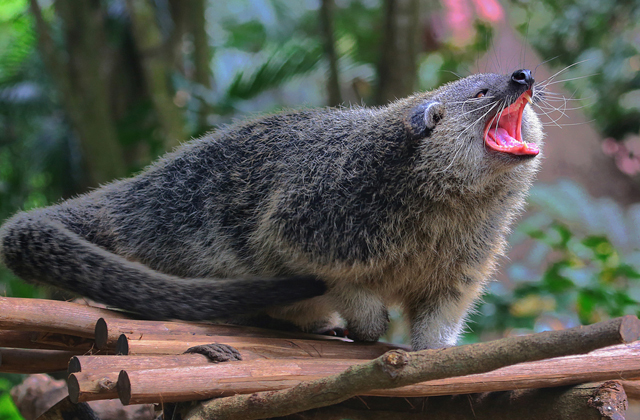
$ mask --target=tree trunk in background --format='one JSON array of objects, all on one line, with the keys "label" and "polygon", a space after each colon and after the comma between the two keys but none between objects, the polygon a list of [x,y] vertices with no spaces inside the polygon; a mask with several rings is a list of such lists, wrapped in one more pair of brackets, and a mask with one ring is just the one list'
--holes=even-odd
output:
[{"label": "tree trunk in background", "polygon": [[[209,127],[207,118],[213,111],[212,106],[207,102],[206,97],[212,88],[213,76],[211,70],[212,48],[209,43],[208,35],[206,31],[206,10],[207,0],[169,0],[169,4],[174,23],[174,28],[170,41],[169,49],[173,57],[174,66],[182,72],[186,78],[194,82],[194,93],[200,99],[198,113],[198,125],[196,129],[196,134],[207,131]],[[184,50],[185,42],[192,42],[191,65],[184,67]],[[191,39],[184,39],[188,34]]]},{"label": "tree trunk in background", "polygon": [[[206,12],[206,0],[193,0],[190,2],[191,8],[191,28],[193,32],[194,54],[193,59],[195,67],[194,76],[194,81],[208,91],[212,89],[212,83],[211,60],[212,56],[207,33],[205,16]],[[200,107],[198,115],[198,132],[206,131],[209,125],[207,121],[207,117],[212,111],[211,107],[204,99],[200,103]],[[209,92],[203,92],[204,95]]]},{"label": "tree trunk in background", "polygon": [[51,72],[69,116],[78,133],[88,176],[88,185],[97,185],[125,175],[126,171],[122,157],[122,152],[109,108],[109,94],[106,81],[108,69],[107,58],[104,53],[106,48],[103,15],[103,11],[98,1],[83,1],[72,4],[71,0],[58,0],[55,5],[56,11],[64,23],[66,47],[68,60],[63,61],[53,42],[48,25],[44,20],[40,9],[36,0],[30,0],[31,10],[35,17],[40,49],[44,60]]},{"label": "tree trunk in background", "polygon": [[329,66],[329,72],[327,81],[328,101],[328,106],[337,106],[343,103],[341,94],[338,67],[338,58],[335,49],[334,29],[333,22],[334,0],[322,0],[320,11],[321,34],[325,53],[327,57]]},{"label": "tree trunk in background", "polygon": [[167,63],[167,56],[164,49],[165,45],[163,41],[161,32],[156,20],[155,12],[148,0],[127,0],[127,5],[132,24],[132,29],[135,43],[140,54],[147,88],[165,138],[165,149],[171,149],[187,138],[181,111],[173,102],[170,86],[170,67]]},{"label": "tree trunk in background", "polygon": [[378,84],[375,99],[376,104],[383,105],[396,99],[410,95],[415,90],[417,77],[417,55],[419,51],[419,0],[384,0],[384,22],[381,57],[378,66]]}]

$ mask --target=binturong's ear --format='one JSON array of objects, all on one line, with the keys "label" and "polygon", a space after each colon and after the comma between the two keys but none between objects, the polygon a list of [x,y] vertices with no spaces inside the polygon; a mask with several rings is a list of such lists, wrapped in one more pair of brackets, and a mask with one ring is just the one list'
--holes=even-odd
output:
[{"label": "binturong's ear", "polygon": [[415,107],[410,111],[405,120],[405,124],[409,133],[415,138],[421,138],[428,137],[438,124],[444,117],[445,109],[443,104],[437,101],[429,101]]}]

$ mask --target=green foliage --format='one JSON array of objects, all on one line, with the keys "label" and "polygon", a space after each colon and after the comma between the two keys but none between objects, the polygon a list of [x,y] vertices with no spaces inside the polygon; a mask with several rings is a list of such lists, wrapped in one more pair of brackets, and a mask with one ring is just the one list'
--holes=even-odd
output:
[{"label": "green foliage", "polygon": [[[78,184],[77,176],[79,172],[77,151],[73,147],[68,127],[61,115],[51,93],[50,81],[35,49],[35,38],[32,19],[28,12],[28,2],[24,0],[0,0],[0,223],[19,209],[27,209],[47,205],[72,192]],[[27,297],[39,296],[35,288],[19,280],[5,268],[0,266],[0,295]]]},{"label": "green foliage", "polygon": [[476,341],[481,338],[515,330],[534,331],[591,323],[626,314],[640,314],[640,273],[638,261],[638,237],[629,233],[637,229],[635,219],[640,216],[640,207],[633,207],[625,212],[618,204],[606,199],[592,199],[579,185],[566,181],[553,185],[535,186],[530,201],[533,212],[519,227],[511,239],[512,247],[526,247],[528,255],[525,259],[513,262],[506,270],[510,283],[491,283],[483,302],[472,317],[466,341]]},{"label": "green foliage", "polygon": [[260,21],[252,20],[247,22],[232,22],[227,25],[226,28],[230,35],[228,40],[226,46],[230,48],[235,48],[249,52],[258,52],[263,49],[266,41],[266,30],[264,25]]},{"label": "green foliage", "polygon": [[257,65],[253,71],[242,70],[237,73],[227,91],[227,101],[231,99],[249,99],[267,90],[281,85],[295,76],[305,74],[313,70],[322,57],[322,49],[319,43],[313,41],[299,40],[293,40],[283,45],[269,45],[264,52],[265,59]]},{"label": "green foliage", "polygon": [[548,64],[566,70],[555,80],[567,80],[566,85],[570,91],[575,91],[576,98],[581,98],[586,112],[594,121],[604,135],[620,140],[629,134],[637,134],[640,130],[640,49],[637,37],[640,30],[640,1],[613,2],[606,0],[544,0],[537,2],[515,1],[519,8],[515,14],[517,20],[516,25],[543,58],[552,59]]},{"label": "green foliage", "polygon": [[515,282],[512,289],[508,290],[500,285],[490,287],[490,293],[474,315],[472,324],[473,334],[468,336],[466,340],[474,340],[483,333],[516,329],[539,330],[550,328],[549,320],[558,320],[562,325],[589,324],[602,320],[627,314],[640,314],[640,303],[637,299],[640,295],[640,274],[636,268],[626,263],[607,238],[603,236],[576,237],[565,225],[555,222],[546,228],[529,232],[530,236],[548,247],[549,252],[545,268],[540,277],[534,275],[512,278]]},{"label": "green foliage", "polygon": [[14,383],[8,379],[4,377],[0,376],[0,420],[22,420],[23,418],[15,406],[9,392]]},{"label": "green foliage", "polygon": [[382,8],[380,3],[365,2],[359,1],[351,1],[341,7],[335,14],[335,29],[337,49],[343,57],[347,58],[352,63],[359,63],[374,66],[379,59],[379,46],[381,41],[382,27]]},{"label": "green foliage", "polygon": [[28,12],[28,0],[1,0],[0,5],[0,84],[1,85],[16,77],[35,44],[35,34],[32,28],[32,19]]}]

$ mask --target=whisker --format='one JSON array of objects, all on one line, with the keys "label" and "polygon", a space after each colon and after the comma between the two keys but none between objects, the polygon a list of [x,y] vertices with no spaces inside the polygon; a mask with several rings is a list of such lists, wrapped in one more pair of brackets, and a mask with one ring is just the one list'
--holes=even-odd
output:
[{"label": "whisker", "polygon": [[[474,122],[468,126],[457,135],[456,142],[460,139],[461,136],[468,130],[473,127],[484,119],[495,107],[499,105],[499,102],[494,102],[490,108],[481,116]],[[434,173],[444,173],[448,171],[457,160],[458,156],[463,149],[465,149],[464,145],[461,145],[455,153],[451,161],[447,167],[439,171],[435,171]]]},{"label": "whisker", "polygon": [[548,112],[542,109],[540,110],[548,117],[550,121],[546,123],[545,122],[541,123],[544,125],[542,126],[554,125],[558,126],[559,128],[563,128],[560,126],[561,125],[557,123],[558,119],[554,119],[554,118],[550,116]]},{"label": "whisker", "polygon": [[544,87],[547,87],[555,84],[562,83],[570,81],[582,79],[587,78],[598,74],[600,73],[594,73],[592,74],[579,76],[572,78],[562,80],[558,80],[551,82],[545,84]]},{"label": "whisker", "polygon": [[580,61],[567,66],[548,78],[539,83],[541,84],[539,85],[546,86],[546,82],[550,82],[551,81],[560,74],[575,66],[576,66],[590,60],[591,59],[587,59]]},{"label": "whisker", "polygon": [[[462,114],[459,115],[459,117],[466,115],[472,112],[474,112],[492,105],[492,103],[489,103],[484,105],[470,110],[462,113]],[[464,107],[463,108],[464,110]]]},{"label": "whisker", "polygon": [[556,58],[560,57],[560,55],[556,55],[558,56],[553,57],[538,64],[534,69],[533,73],[535,74],[535,71],[536,73],[538,67],[547,63],[551,61],[556,59]]},{"label": "whisker", "polygon": [[[560,125],[560,128],[568,126],[575,126],[588,124],[592,123],[596,121],[595,119],[592,119],[584,122],[570,123],[564,123]],[[544,123],[543,122],[543,126],[546,125],[550,125],[552,124]]]},{"label": "whisker", "polygon": [[[570,111],[579,110],[587,107],[587,105],[582,105],[580,106],[564,108],[566,112],[567,111]],[[544,109],[551,110],[557,110],[558,107],[552,106],[554,105],[547,104],[547,107]],[[541,108],[543,107],[538,105],[536,106],[539,106]]]},{"label": "whisker", "polygon": [[505,110],[507,106],[507,102],[504,102],[499,112],[498,113],[498,118],[495,120],[496,124],[496,130],[498,129],[500,120],[504,111]]},{"label": "whisker", "polygon": [[[549,101],[581,101],[590,98],[570,98],[572,97],[567,98],[563,96],[560,97],[546,98],[540,100]],[[596,95],[592,95],[591,97],[595,96]]]},{"label": "whisker", "polygon": [[485,97],[477,98],[471,98],[460,101],[449,101],[446,103],[450,104],[453,104],[466,103],[474,101],[481,101],[494,98],[494,96],[483,96]]}]

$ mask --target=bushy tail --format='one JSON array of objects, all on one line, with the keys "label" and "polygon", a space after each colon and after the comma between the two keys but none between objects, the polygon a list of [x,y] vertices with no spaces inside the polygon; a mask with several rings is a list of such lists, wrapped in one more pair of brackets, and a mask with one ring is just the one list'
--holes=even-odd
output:
[{"label": "bushy tail", "polygon": [[210,320],[236,314],[248,313],[267,306],[289,303],[324,294],[325,284],[313,276],[303,276],[263,279],[186,279],[160,273],[150,269],[142,264],[129,261],[89,242],[39,211],[18,214],[0,228],[0,260],[17,275],[25,280],[47,283],[79,294],[100,302],[140,314],[153,319]]}]

